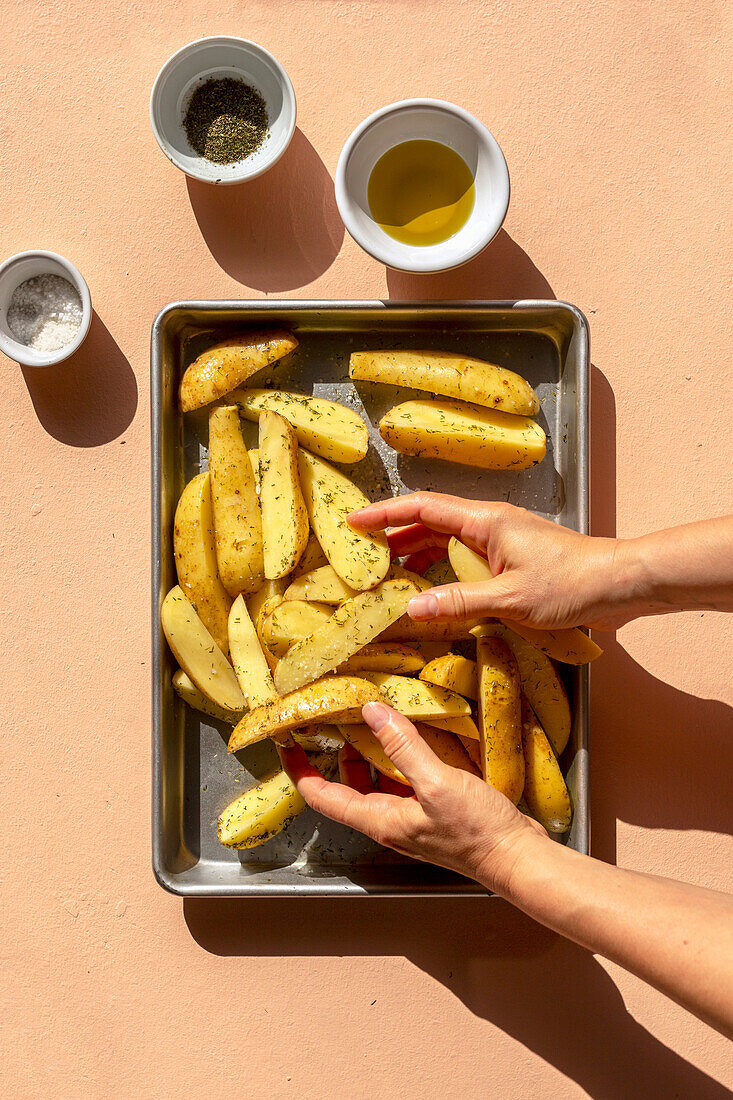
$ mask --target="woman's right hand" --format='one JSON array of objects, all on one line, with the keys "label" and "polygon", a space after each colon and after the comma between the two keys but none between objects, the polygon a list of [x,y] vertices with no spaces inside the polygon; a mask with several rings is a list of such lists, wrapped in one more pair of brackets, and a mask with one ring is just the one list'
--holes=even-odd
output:
[{"label": "woman's right hand", "polygon": [[409,617],[419,620],[444,620],[494,616],[541,628],[589,627],[612,630],[636,616],[634,572],[628,549],[633,544],[614,539],[587,537],[513,505],[464,499],[435,493],[421,492],[375,503],[349,516],[351,526],[370,531],[398,528],[388,534],[393,553],[398,557],[434,547],[445,547],[453,535],[486,557],[495,578],[488,582],[442,585],[413,598],[408,606]]}]

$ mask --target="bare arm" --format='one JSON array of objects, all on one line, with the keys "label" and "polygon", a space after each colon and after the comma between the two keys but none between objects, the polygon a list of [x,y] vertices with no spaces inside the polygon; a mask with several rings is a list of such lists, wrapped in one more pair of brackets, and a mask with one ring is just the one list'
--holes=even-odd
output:
[{"label": "bare arm", "polygon": [[309,763],[300,746],[280,749],[282,762],[303,796],[317,811],[405,854],[455,870],[475,879],[551,929],[611,959],[642,978],[727,1035],[733,1034],[733,902],[723,894],[615,868],[562,847],[500,794],[476,776],[443,765],[407,719],[382,704],[368,704],[363,714],[386,752],[415,788],[413,798],[373,791],[368,769],[353,750],[342,751],[341,768],[342,785],[326,781]]},{"label": "bare arm", "polygon": [[487,557],[495,580],[476,584],[446,585],[412,599],[407,612],[415,619],[456,618],[494,615],[540,627],[588,626],[610,630],[636,617],[689,609],[733,610],[733,515],[702,521],[629,540],[598,538],[581,535],[512,505],[472,501],[430,493],[418,493],[374,504],[350,517],[352,525],[374,530],[408,525],[389,534],[394,551],[401,555],[446,545],[452,534]]}]

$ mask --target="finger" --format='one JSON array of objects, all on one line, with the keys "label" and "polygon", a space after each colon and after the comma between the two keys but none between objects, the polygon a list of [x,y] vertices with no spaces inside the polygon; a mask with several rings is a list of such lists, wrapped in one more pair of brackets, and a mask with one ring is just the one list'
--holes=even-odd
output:
[{"label": "finger", "polygon": [[512,606],[509,601],[510,592],[507,585],[507,573],[493,580],[466,584],[457,583],[435,587],[412,598],[408,603],[407,612],[410,618],[417,621],[443,621],[464,620],[478,617],[513,616],[509,613]]},{"label": "finger", "polygon": [[373,531],[413,523],[421,523],[435,531],[468,539],[474,544],[479,534],[479,529],[487,514],[487,506],[484,502],[470,501],[449,495],[426,492],[418,492],[371,504],[347,517],[349,524],[360,529]]},{"label": "finger", "polygon": [[414,725],[400,713],[383,703],[367,703],[362,710],[363,717],[389,758],[408,780],[419,798],[421,793],[427,786],[437,780],[444,766],[422,738]]},{"label": "finger", "polygon": [[339,771],[341,783],[365,794],[374,790],[370,766],[356,749],[347,742],[339,751],[338,755]]},{"label": "finger", "polygon": [[394,795],[398,797],[414,797],[415,793],[411,787],[400,783],[378,772],[376,785],[378,790],[386,794]]},{"label": "finger", "polygon": [[435,562],[445,560],[446,556],[446,551],[445,547],[437,546],[429,547],[407,556],[403,561],[404,568],[416,573],[423,575]]},{"label": "finger", "polygon": [[388,532],[387,537],[393,556],[400,556],[438,545],[447,547],[450,536],[432,530],[421,523],[416,523],[392,529]]}]

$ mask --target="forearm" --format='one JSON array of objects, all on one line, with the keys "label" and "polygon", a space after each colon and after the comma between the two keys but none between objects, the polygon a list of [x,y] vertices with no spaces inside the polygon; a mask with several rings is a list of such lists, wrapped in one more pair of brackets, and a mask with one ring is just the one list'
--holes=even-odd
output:
[{"label": "forearm", "polygon": [[633,612],[633,617],[684,610],[703,609],[733,611],[733,515],[694,523],[619,542],[615,559],[615,585]]},{"label": "forearm", "polygon": [[651,984],[724,1033],[733,1035],[733,900],[724,894],[620,869],[578,854],[542,837],[528,837],[498,892],[537,921],[592,951],[602,954]]}]

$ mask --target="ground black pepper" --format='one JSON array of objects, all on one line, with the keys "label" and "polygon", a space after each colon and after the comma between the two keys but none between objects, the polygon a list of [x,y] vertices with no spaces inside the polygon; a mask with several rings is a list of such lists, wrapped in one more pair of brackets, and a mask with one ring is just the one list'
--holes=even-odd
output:
[{"label": "ground black pepper", "polygon": [[184,127],[189,143],[195,151],[213,163],[224,164],[237,162],[252,154],[261,144],[268,131],[268,117],[265,102],[258,91],[240,79],[226,77],[209,79],[196,88],[189,102],[184,119]]}]

